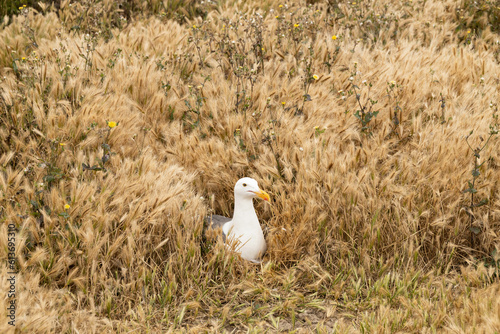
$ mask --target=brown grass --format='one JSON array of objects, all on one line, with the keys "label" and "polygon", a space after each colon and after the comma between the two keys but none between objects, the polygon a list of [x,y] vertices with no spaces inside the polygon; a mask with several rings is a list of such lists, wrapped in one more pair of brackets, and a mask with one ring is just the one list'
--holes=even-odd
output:
[{"label": "brown grass", "polygon": [[[484,1],[484,16],[457,1],[383,2],[282,3],[224,2],[219,5],[188,3],[181,18],[158,1],[152,10],[136,0],[135,14],[126,21],[110,12],[119,6],[107,0],[87,12],[86,2],[47,8],[44,15],[26,7],[0,28],[0,186],[1,192],[0,258],[7,260],[7,223],[16,224],[17,297],[16,326],[17,332],[107,332],[224,331],[369,332],[411,332],[492,333],[500,331],[500,290],[498,252],[500,248],[500,155],[498,136],[493,135],[481,154],[474,201],[487,200],[487,204],[470,209],[470,193],[466,193],[475,158],[465,139],[467,135],[473,149],[484,144],[498,125],[500,36],[483,23],[498,13],[496,7]],[[203,240],[203,219],[209,212],[231,216],[234,184],[242,176],[254,177],[271,196],[272,205],[256,202],[258,214],[267,231],[268,251],[261,266],[246,263],[211,240]],[[372,104],[377,113],[364,129],[354,114],[361,106]],[[7,296],[0,298],[0,332],[15,332],[6,319]],[[7,264],[0,266],[1,277],[7,277]],[[8,291],[7,280],[1,279],[2,291]],[[119,122],[109,129],[107,121]]]}]

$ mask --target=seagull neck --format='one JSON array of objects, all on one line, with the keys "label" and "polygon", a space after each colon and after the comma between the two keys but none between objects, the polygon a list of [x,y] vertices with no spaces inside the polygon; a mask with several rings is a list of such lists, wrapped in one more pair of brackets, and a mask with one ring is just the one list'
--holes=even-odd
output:
[{"label": "seagull neck", "polygon": [[249,198],[235,197],[235,201],[233,219],[234,221],[238,221],[250,219],[254,218],[258,222],[256,214],[253,206],[253,202],[251,198]]}]

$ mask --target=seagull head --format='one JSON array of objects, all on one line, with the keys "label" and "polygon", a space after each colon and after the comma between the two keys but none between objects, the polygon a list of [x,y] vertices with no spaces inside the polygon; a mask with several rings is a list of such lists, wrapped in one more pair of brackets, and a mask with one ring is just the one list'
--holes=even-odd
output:
[{"label": "seagull head", "polygon": [[235,197],[247,198],[251,199],[255,197],[258,197],[264,200],[269,202],[270,198],[268,194],[264,191],[260,189],[256,180],[251,178],[246,177],[237,181],[234,189]]}]

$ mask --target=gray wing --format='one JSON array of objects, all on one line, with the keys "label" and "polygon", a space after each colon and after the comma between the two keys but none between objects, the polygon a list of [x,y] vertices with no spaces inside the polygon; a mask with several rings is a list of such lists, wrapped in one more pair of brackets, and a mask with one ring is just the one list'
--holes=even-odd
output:
[{"label": "gray wing", "polygon": [[212,215],[207,217],[206,216],[205,220],[208,224],[208,226],[212,229],[218,229],[220,228],[222,232],[223,240],[225,243],[226,237],[226,236],[222,230],[223,225],[231,221],[232,219],[230,218],[218,215]]}]

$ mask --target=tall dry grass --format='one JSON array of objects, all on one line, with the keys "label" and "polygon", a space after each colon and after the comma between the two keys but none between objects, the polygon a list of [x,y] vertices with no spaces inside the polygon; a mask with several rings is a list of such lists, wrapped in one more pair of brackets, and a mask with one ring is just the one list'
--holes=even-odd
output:
[{"label": "tall dry grass", "polygon": [[[229,331],[412,332],[492,332],[500,330],[499,276],[500,218],[498,135],[499,72],[498,59],[498,33],[478,22],[463,3],[452,1],[348,3],[331,1],[312,4],[209,3],[186,9],[182,18],[167,11],[168,3],[128,18],[111,15],[112,1],[88,11],[85,2],[45,10],[45,15],[25,7],[0,31],[1,178],[1,257],[7,259],[7,223],[18,225],[16,252],[18,302],[16,330],[23,332]],[[212,240],[203,240],[203,218],[209,213],[232,215],[234,182],[243,175],[253,177],[272,196],[272,205],[256,203],[258,214],[267,231],[268,251],[262,266],[249,265]],[[468,187],[475,161],[482,164],[475,185],[475,204],[487,199],[486,205],[473,207]],[[2,310],[0,328],[13,333]],[[473,150],[486,142],[491,137],[476,161]],[[370,120],[361,114],[370,109],[375,112]],[[6,310],[8,298],[2,298],[0,309]],[[497,7],[481,9],[494,16]]]}]

